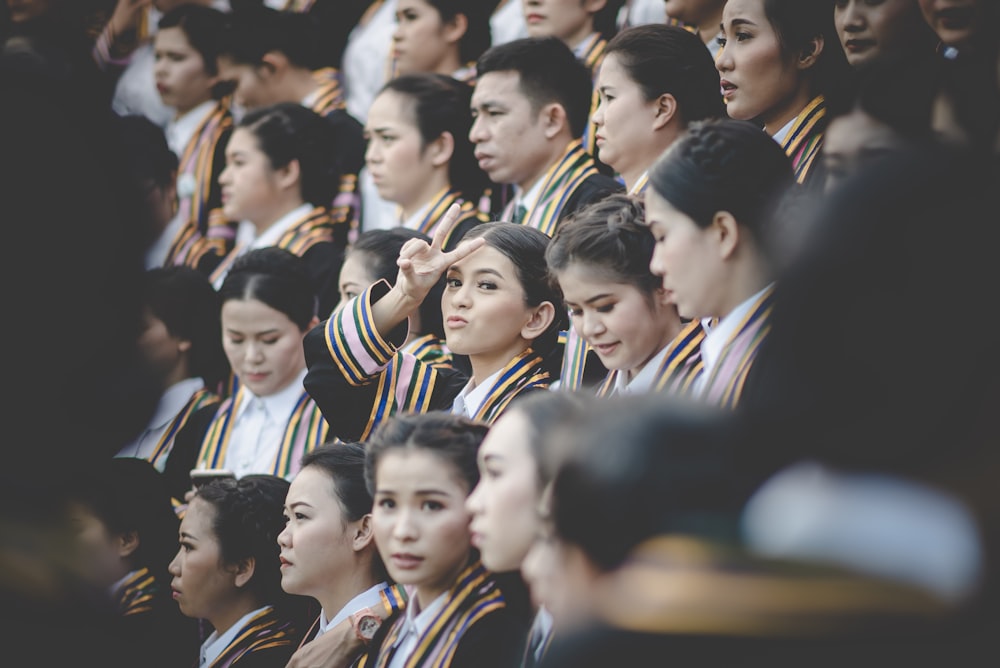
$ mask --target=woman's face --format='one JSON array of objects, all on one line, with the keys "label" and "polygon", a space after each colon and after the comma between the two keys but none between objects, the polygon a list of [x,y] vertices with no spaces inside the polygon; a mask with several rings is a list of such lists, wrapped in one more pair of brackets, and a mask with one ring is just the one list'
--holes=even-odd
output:
[{"label": "woman's face", "polygon": [[358,522],[348,522],[336,493],[334,480],[318,466],[310,466],[301,470],[292,481],[285,502],[286,526],[277,539],[280,547],[282,587],[288,593],[310,596],[318,599],[330,617],[338,612],[330,607],[344,583],[348,583],[356,566],[356,553],[371,540],[359,540],[356,549],[354,538],[357,534]]},{"label": "woman's face", "polygon": [[931,27],[945,45],[960,47],[974,39],[978,31],[985,30],[988,23],[986,19],[985,2],[994,0],[919,0],[919,5],[926,23]]},{"label": "woman's face", "polygon": [[867,164],[896,150],[903,148],[905,140],[889,126],[863,111],[856,109],[848,113],[834,118],[825,132],[822,155],[827,174],[826,191],[830,192],[851,174],[857,172]]},{"label": "woman's face", "polygon": [[222,563],[221,548],[213,528],[216,512],[214,506],[196,496],[188,505],[181,522],[179,533],[180,549],[168,567],[172,577],[171,588],[182,613],[189,617],[211,620],[226,614],[232,602],[239,594],[236,569]]},{"label": "woman's face", "polygon": [[540,494],[538,466],[529,444],[535,435],[527,418],[517,408],[503,413],[490,428],[478,452],[479,481],[465,504],[472,516],[472,544],[479,548],[484,566],[495,571],[509,571],[519,569],[538,532],[538,517]]},{"label": "woman's face", "polygon": [[[444,23],[438,9],[424,0],[398,0],[396,12],[396,28],[393,34],[392,55],[395,61],[395,73],[399,75],[426,72],[438,72],[450,53],[457,52],[459,40],[466,30],[459,29],[455,22]],[[439,72],[443,74],[451,74],[451,72]]]},{"label": "woman's face", "polygon": [[228,220],[246,220],[265,227],[279,218],[286,206],[277,203],[281,198],[284,181],[288,174],[288,168],[274,169],[268,157],[261,149],[253,132],[245,128],[237,128],[231,136],[225,151],[226,165],[219,177],[222,193],[223,210]]},{"label": "woman's face", "polygon": [[602,62],[597,81],[599,105],[591,119],[595,125],[596,143],[600,150],[601,160],[615,169],[619,173],[635,179],[648,168],[659,154],[655,131],[659,127],[660,111],[656,100],[647,100],[639,84],[632,79],[623,65],[617,53],[610,53]]},{"label": "woman's face", "polygon": [[190,43],[185,32],[179,27],[169,27],[157,31],[154,40],[154,76],[157,89],[164,104],[174,108],[178,115],[184,114],[202,103],[212,99],[212,89],[219,77],[208,72],[203,57]]},{"label": "woman's face", "polygon": [[370,107],[365,126],[365,133],[368,143],[365,156],[366,166],[381,197],[407,208],[418,206],[429,200],[435,193],[428,193],[435,168],[447,165],[451,152],[445,155],[439,146],[432,144],[425,145],[414,118],[413,103],[407,96],[391,91],[384,91],[377,96]]},{"label": "woman's face", "polygon": [[836,0],[834,11],[834,23],[848,62],[853,67],[861,66],[894,51],[898,51],[914,38],[922,20],[918,12],[917,0]]},{"label": "woman's face", "polygon": [[341,298],[335,310],[339,311],[349,300],[358,296],[373,283],[375,279],[369,271],[367,262],[369,253],[358,251],[352,251],[347,254],[343,262],[339,276],[338,287]]},{"label": "woman's face", "polygon": [[88,581],[103,589],[108,588],[129,572],[130,568],[125,560],[131,551],[123,542],[123,535],[112,532],[105,523],[93,510],[89,505],[74,501],[69,508],[69,518],[77,549],[75,563],[79,565],[84,576]]},{"label": "woman's face", "polygon": [[223,304],[221,315],[224,349],[232,369],[242,383],[256,395],[262,397],[270,396],[286,388],[295,381],[305,366],[302,344],[304,333],[287,315],[255,299],[230,299]]},{"label": "woman's face", "polygon": [[800,94],[805,83],[795,54],[783,53],[779,37],[764,11],[764,0],[728,0],[724,8],[722,37],[724,45],[716,60],[723,95],[729,117],[741,120],[757,120],[766,126],[771,135],[781,127],[771,127],[795,116],[798,110]]},{"label": "woman's face", "polygon": [[450,588],[469,560],[472,548],[469,526],[470,516],[464,505],[470,490],[453,465],[434,453],[423,449],[397,448],[385,452],[379,460],[375,473],[374,506],[372,516],[376,545],[391,577],[400,584],[415,586],[422,605],[426,605]]}]

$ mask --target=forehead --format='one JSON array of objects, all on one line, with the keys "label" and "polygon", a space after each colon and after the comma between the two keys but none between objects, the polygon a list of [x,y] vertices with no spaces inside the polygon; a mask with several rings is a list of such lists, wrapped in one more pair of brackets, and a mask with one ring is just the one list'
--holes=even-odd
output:
[{"label": "forehead", "polygon": [[193,50],[189,42],[186,34],[182,28],[176,26],[158,30],[155,36],[154,42],[157,48],[166,48],[178,50]]},{"label": "forehead", "polygon": [[647,188],[645,195],[645,201],[646,215],[648,223],[652,227],[662,224],[670,224],[685,221],[692,225],[696,224],[688,216],[676,208],[667,200],[658,194],[651,188]]},{"label": "forehead", "polygon": [[478,455],[480,459],[492,456],[501,457],[506,460],[534,459],[529,443],[533,434],[529,421],[520,411],[512,410],[504,413],[490,428],[480,447]]},{"label": "forehead", "polygon": [[407,447],[389,449],[380,456],[376,470],[376,485],[390,487],[393,491],[402,492],[431,489],[462,494],[468,491],[455,465],[442,455],[428,449]]},{"label": "forehead", "polygon": [[429,11],[439,14],[438,10],[430,3],[425,0],[398,0],[397,5],[397,12],[402,12],[406,10]]},{"label": "forehead", "polygon": [[318,495],[324,495],[332,498],[336,498],[334,494],[336,485],[332,477],[326,471],[314,465],[300,470],[289,486],[286,505],[304,497],[314,498]]},{"label": "forehead", "polygon": [[259,146],[256,137],[253,132],[246,128],[241,127],[234,130],[227,145],[227,152],[238,151],[246,152],[259,150]]},{"label": "forehead", "polygon": [[384,90],[377,95],[370,106],[367,118],[366,127],[372,128],[387,123],[415,125],[413,114],[413,105],[410,97],[392,90]]},{"label": "forehead", "polygon": [[487,73],[477,79],[472,98],[472,107],[479,107],[492,104],[497,104],[510,107],[520,103],[527,104],[528,100],[521,88],[520,84],[521,80],[520,73],[516,71],[497,71]]},{"label": "forehead", "polygon": [[281,330],[291,328],[298,329],[286,314],[256,299],[230,299],[223,304],[221,316],[222,324],[225,329],[248,332]]},{"label": "forehead", "polygon": [[750,21],[758,25],[767,24],[768,22],[764,8],[764,0],[727,0],[723,10],[723,23],[726,24],[734,20],[741,19]]},{"label": "forehead", "polygon": [[216,515],[216,509],[212,504],[196,496],[188,505],[181,522],[181,531],[203,539],[213,537],[212,525]]},{"label": "forehead", "polygon": [[609,82],[620,83],[624,80],[630,80],[628,73],[622,62],[618,51],[605,55],[598,73],[598,78],[599,84],[604,84]]},{"label": "forehead", "polygon": [[634,285],[617,280],[612,271],[608,268],[590,263],[572,262],[558,273],[558,279],[566,302],[584,302],[597,295],[606,295],[620,297],[630,291],[638,291]]},{"label": "forehead", "polygon": [[370,255],[365,251],[353,251],[345,257],[341,268],[340,277],[341,283],[354,282],[362,283],[366,284],[371,283],[374,277],[369,271],[370,261]]},{"label": "forehead", "polygon": [[512,261],[505,255],[495,248],[485,245],[474,251],[468,256],[449,267],[449,271],[456,271],[467,275],[486,270],[490,270],[499,274],[505,279],[512,281],[518,281],[517,271]]}]

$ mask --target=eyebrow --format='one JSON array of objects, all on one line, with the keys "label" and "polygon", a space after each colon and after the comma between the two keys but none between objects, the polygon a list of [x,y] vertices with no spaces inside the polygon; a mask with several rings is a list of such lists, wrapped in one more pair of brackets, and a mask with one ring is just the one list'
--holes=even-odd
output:
[{"label": "eyebrow", "polygon": [[[472,275],[474,276],[486,274],[496,276],[497,278],[504,279],[504,276],[497,270],[490,268],[483,268],[475,270]],[[447,269],[449,273],[457,273],[461,275],[462,271],[455,265],[453,265]]]},{"label": "eyebrow", "polygon": [[[735,18],[730,21],[730,26],[746,25],[753,26],[758,25],[752,21],[748,19],[742,18]],[[726,25],[722,22],[720,25],[720,29],[724,30]]]},{"label": "eyebrow", "polygon": [[302,501],[297,501],[286,505],[286,509],[293,509],[300,506],[313,507],[309,503]]}]

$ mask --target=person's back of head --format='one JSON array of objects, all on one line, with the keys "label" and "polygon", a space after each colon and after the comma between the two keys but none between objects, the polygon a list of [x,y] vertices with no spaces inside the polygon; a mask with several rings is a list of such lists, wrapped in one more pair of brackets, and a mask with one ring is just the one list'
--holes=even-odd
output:
[{"label": "person's back of head", "polygon": [[818,49],[819,55],[811,68],[811,93],[815,95],[826,94],[850,74],[850,67],[839,41],[833,17],[834,0],[763,0],[766,16],[776,33],[783,54],[798,54],[813,55]]},{"label": "person's back of head", "polygon": [[274,245],[251,250],[236,259],[219,290],[220,300],[223,304],[230,300],[257,300],[284,314],[304,332],[309,328],[317,314],[317,299],[304,259],[287,250]]},{"label": "person's back of head", "polygon": [[287,10],[277,10],[265,5],[236,10],[230,13],[220,41],[219,54],[230,59],[235,63],[256,66],[266,66],[265,55],[275,53],[283,55],[292,66],[312,71],[320,68],[324,65],[320,43],[322,39],[319,27],[309,14]]},{"label": "person's back of head", "polygon": [[588,123],[593,85],[591,75],[587,68],[562,41],[554,37],[528,38],[515,40],[492,47],[477,60],[477,77],[481,79],[484,75],[494,72],[513,72],[519,76],[519,91],[530,101],[532,110],[535,114],[545,105],[552,103],[560,104],[565,111],[571,136],[575,139],[582,137]]}]

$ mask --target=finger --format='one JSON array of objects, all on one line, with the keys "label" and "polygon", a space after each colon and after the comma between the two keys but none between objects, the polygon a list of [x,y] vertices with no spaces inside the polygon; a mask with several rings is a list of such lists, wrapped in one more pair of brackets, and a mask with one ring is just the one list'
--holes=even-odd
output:
[{"label": "finger", "polygon": [[475,237],[477,238],[464,239],[451,251],[443,255],[447,261],[448,266],[452,265],[468,256],[486,244],[486,239],[482,237]]},{"label": "finger", "polygon": [[443,248],[445,242],[458,220],[461,214],[461,206],[457,201],[449,207],[436,226],[431,246],[433,249],[440,250]]},{"label": "finger", "polygon": [[411,238],[403,244],[399,252],[398,258],[403,259],[407,259],[412,258],[431,247],[424,240],[416,238]]}]

